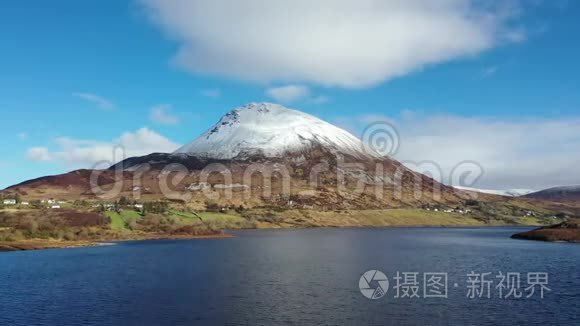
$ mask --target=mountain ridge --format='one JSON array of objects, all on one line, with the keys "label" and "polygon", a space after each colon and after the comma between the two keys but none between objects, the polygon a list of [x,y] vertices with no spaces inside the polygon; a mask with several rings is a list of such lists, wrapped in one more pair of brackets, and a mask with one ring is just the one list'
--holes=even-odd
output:
[{"label": "mountain ridge", "polygon": [[454,188],[467,191],[473,191],[488,194],[504,196],[511,197],[517,197],[524,196],[531,193],[536,192],[536,190],[526,189],[508,189],[500,190],[484,189],[469,187],[458,186],[454,186]]},{"label": "mountain ridge", "polygon": [[580,201],[580,185],[569,185],[567,186],[558,186],[545,189],[535,192],[529,194],[523,197],[537,199],[557,201]]}]

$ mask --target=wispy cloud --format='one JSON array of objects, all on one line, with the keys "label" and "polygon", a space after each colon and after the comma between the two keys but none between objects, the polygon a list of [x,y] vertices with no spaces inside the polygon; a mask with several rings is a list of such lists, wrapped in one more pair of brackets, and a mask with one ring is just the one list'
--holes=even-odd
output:
[{"label": "wispy cloud", "polygon": [[201,90],[201,94],[204,96],[215,99],[221,97],[222,93],[222,91],[218,88],[209,88]]},{"label": "wispy cloud", "polygon": [[72,166],[89,168],[93,165],[103,161],[114,163],[126,158],[145,155],[156,152],[172,152],[177,149],[179,145],[150,129],[146,128],[142,128],[132,132],[126,132],[113,141],[108,142],[93,140],[87,140],[64,137],[54,139],[53,142],[57,149],[51,152],[48,147],[36,147],[28,149],[27,159],[38,161],[52,161]]},{"label": "wispy cloud", "polygon": [[499,68],[498,66],[488,66],[481,70],[480,74],[480,78],[484,79],[487,78],[488,78],[494,75],[498,72]]},{"label": "wispy cloud", "polygon": [[39,161],[48,161],[52,159],[48,148],[44,147],[33,147],[28,150],[27,153],[26,157],[30,160]]},{"label": "wispy cloud", "polygon": [[72,96],[85,100],[97,105],[97,107],[98,107],[105,110],[111,110],[115,107],[113,103],[107,99],[103,97],[94,94],[88,93],[72,93]]},{"label": "wispy cloud", "polygon": [[150,118],[153,122],[166,125],[177,125],[180,121],[179,117],[171,112],[172,106],[167,104],[161,104],[163,105],[158,105],[150,109]]},{"label": "wispy cloud", "polygon": [[310,99],[310,101],[314,104],[325,104],[331,101],[330,97],[323,95],[319,95]]},{"label": "wispy cloud", "polygon": [[512,30],[507,33],[506,35],[506,39],[511,42],[515,43],[519,43],[523,42],[527,40],[528,36],[526,31],[522,29],[515,29],[517,30]]},{"label": "wispy cloud", "polygon": [[281,103],[285,103],[288,104],[298,102],[303,102],[313,104],[324,104],[330,102],[330,97],[323,95],[313,95],[311,90],[307,86],[290,84],[283,86],[267,88],[265,91],[266,95]]},{"label": "wispy cloud", "polygon": [[310,95],[310,91],[308,87],[299,85],[287,85],[285,86],[268,88],[266,91],[266,94],[279,102],[288,103],[294,102],[308,97]]},{"label": "wispy cloud", "polygon": [[21,140],[27,140],[29,136],[30,135],[26,132],[21,132],[17,134],[17,137]]}]

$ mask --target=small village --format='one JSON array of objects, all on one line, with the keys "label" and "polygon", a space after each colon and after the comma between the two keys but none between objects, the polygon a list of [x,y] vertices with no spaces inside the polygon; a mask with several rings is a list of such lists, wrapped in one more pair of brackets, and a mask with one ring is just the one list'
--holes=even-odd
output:
[{"label": "small village", "polygon": [[129,202],[123,197],[119,200],[114,202],[77,200],[72,201],[53,199],[54,198],[29,201],[21,200],[18,196],[14,198],[5,198],[0,201],[0,208],[27,209],[50,209],[55,210],[62,209],[91,208],[98,209],[101,211],[114,211],[119,209],[119,207],[128,208],[132,208],[140,212],[144,207],[144,203],[136,202]]}]

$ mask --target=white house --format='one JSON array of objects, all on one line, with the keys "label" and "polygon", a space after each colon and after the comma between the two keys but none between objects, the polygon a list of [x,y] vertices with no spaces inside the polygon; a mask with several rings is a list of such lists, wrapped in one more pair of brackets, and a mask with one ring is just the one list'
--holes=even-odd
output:
[{"label": "white house", "polygon": [[208,183],[206,182],[202,182],[198,184],[195,183],[191,184],[188,188],[188,190],[194,191],[198,191],[208,189],[212,188],[210,187],[212,186]]},{"label": "white house", "polygon": [[136,204],[135,203],[134,208],[141,209],[143,208],[143,204]]},{"label": "white house", "polygon": [[16,200],[14,199],[4,199],[3,204],[6,205],[16,205]]},{"label": "white house", "polygon": [[24,206],[29,206],[30,205],[29,202],[21,202],[21,205]]},{"label": "white house", "polygon": [[59,209],[62,207],[59,205],[53,205],[52,204],[51,209]]}]

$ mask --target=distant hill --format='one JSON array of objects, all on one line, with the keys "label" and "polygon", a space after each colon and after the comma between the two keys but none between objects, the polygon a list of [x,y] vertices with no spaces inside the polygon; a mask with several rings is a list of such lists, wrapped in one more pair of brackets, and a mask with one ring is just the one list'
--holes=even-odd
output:
[{"label": "distant hill", "polygon": [[461,190],[472,191],[488,194],[498,195],[510,197],[518,197],[526,195],[535,192],[534,190],[526,189],[515,189],[497,190],[483,189],[467,187],[466,187],[457,186],[453,187]]},{"label": "distant hill", "polygon": [[551,188],[528,194],[523,197],[527,198],[538,199],[544,200],[563,202],[576,201],[580,202],[580,185],[573,185],[571,186],[565,186],[555,187]]}]

